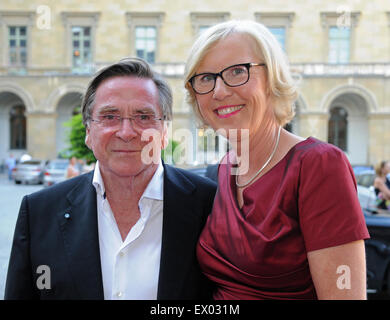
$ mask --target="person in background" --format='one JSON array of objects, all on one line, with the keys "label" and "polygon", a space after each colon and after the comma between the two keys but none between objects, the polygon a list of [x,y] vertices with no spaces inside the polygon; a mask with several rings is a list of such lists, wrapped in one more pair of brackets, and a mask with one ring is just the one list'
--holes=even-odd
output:
[{"label": "person in background", "polygon": [[[366,266],[364,241],[369,235],[357,196],[356,185],[352,169],[344,153],[336,147],[312,137],[305,139],[288,132],[282,127],[294,117],[293,103],[297,97],[297,90],[291,77],[288,64],[283,52],[275,37],[261,24],[251,21],[229,21],[211,27],[202,33],[192,46],[185,70],[185,87],[187,91],[187,100],[202,122],[225,136],[233,147],[221,161],[218,170],[218,188],[212,212],[202,233],[197,248],[198,259],[204,274],[216,284],[215,299],[366,299]],[[342,285],[343,279],[341,273],[347,272],[348,289]]]},{"label": "person in background", "polygon": [[5,164],[7,168],[8,176],[8,178],[11,182],[12,178],[12,170],[15,168],[16,164],[16,160],[13,155],[12,152],[7,159],[6,158]]},{"label": "person in background", "polygon": [[390,181],[388,177],[390,173],[390,161],[381,161],[375,169],[376,172],[376,176],[374,180],[374,185],[375,191],[377,198],[377,207],[380,209],[390,210]]},{"label": "person in background", "polygon": [[66,178],[69,179],[77,176],[80,175],[79,165],[78,164],[77,159],[76,157],[72,157],[69,161],[69,163],[66,174]]}]

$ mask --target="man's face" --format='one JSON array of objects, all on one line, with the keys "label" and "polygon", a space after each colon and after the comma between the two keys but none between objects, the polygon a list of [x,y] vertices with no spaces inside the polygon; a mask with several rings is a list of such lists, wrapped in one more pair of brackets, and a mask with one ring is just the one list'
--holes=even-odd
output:
[{"label": "man's face", "polygon": [[162,120],[156,120],[153,124],[146,126],[149,128],[139,126],[134,120],[122,119],[118,124],[113,126],[102,121],[104,119],[111,119],[116,116],[125,117],[131,117],[137,115],[145,115],[152,118],[163,118],[162,112],[159,106],[159,99],[158,90],[152,79],[146,79],[129,76],[115,77],[104,80],[97,89],[92,114],[92,120],[87,128],[86,135],[86,144],[93,152],[97,160],[99,160],[99,165],[102,175],[108,174],[120,177],[128,177],[138,175],[146,169],[150,167],[154,163],[145,163],[145,152],[141,158],[143,148],[148,144],[150,149],[151,138],[144,141],[141,140],[142,132],[146,129],[152,129],[155,133],[159,133],[160,137],[155,139],[152,143],[161,144],[157,147],[158,151],[158,155],[154,154],[153,157],[160,157],[161,147],[165,135],[164,124]]}]

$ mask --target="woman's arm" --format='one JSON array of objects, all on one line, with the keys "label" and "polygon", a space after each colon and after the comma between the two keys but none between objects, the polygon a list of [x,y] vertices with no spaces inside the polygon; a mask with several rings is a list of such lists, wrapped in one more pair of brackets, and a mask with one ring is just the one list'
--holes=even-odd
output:
[{"label": "woman's arm", "polygon": [[366,271],[365,248],[363,240],[359,240],[338,246],[308,252],[308,259],[312,277],[317,293],[318,299],[327,300],[339,300],[350,299],[355,300],[366,299]]}]

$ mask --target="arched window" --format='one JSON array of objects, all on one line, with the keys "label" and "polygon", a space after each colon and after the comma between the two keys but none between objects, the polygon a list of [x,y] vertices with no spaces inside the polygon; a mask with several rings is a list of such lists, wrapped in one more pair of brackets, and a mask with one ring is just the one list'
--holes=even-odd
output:
[{"label": "arched window", "polygon": [[347,143],[348,113],[344,108],[340,107],[333,107],[330,112],[330,116],[328,126],[328,142],[338,147],[344,151],[347,151]]},{"label": "arched window", "polygon": [[26,124],[25,111],[25,107],[21,105],[18,105],[11,108],[10,115],[10,139],[11,137],[10,146],[11,149],[26,149]]}]

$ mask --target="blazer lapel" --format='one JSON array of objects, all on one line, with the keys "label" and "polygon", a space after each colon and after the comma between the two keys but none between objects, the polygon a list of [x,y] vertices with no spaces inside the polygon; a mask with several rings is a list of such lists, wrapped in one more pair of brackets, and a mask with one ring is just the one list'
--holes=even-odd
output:
[{"label": "blazer lapel", "polygon": [[191,204],[194,200],[190,197],[195,187],[187,178],[178,172],[174,168],[164,165],[164,192],[163,225],[160,271],[158,289],[158,299],[179,299],[181,291],[185,283],[186,276],[190,269],[194,258],[194,252],[191,248],[197,240],[197,232],[200,219],[193,213]]},{"label": "blazer lapel", "polygon": [[70,205],[67,210],[58,214],[58,218],[69,263],[69,268],[79,297],[77,299],[104,299],[101,269],[98,231],[97,216],[96,193],[92,183],[93,172],[84,176],[83,180],[71,190],[67,196]]}]

